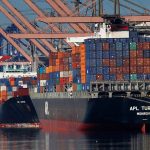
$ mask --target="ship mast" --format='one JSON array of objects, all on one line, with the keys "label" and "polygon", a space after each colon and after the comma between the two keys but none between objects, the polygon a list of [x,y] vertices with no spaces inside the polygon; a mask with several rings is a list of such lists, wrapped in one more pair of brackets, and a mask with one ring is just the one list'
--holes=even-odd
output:
[{"label": "ship mast", "polygon": [[32,72],[36,72],[37,70],[37,60],[36,56],[37,58],[36,53],[36,49],[35,45],[32,44],[32,42],[30,42],[30,47],[32,59],[33,60],[31,66],[31,70]]},{"label": "ship mast", "polygon": [[114,3],[114,15],[116,16],[120,16],[120,1],[119,0],[115,0]]},{"label": "ship mast", "polygon": [[103,0],[99,0],[99,16],[102,16],[103,14]]}]

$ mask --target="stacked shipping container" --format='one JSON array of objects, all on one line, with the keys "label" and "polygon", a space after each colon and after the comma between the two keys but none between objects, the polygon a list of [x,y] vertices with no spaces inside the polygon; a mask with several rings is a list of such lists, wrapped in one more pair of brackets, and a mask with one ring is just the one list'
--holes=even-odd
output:
[{"label": "stacked shipping container", "polygon": [[[85,45],[83,44],[78,47],[73,47],[72,51],[64,52],[51,52],[50,55],[49,66],[44,69],[44,67],[39,68],[39,71],[38,77],[38,91],[42,93],[46,91],[52,92],[53,91],[59,92],[63,92],[67,90],[74,91],[78,91],[85,90],[87,89],[86,80],[86,56]],[[43,82],[43,78],[39,78],[39,76],[43,76],[41,75],[46,74],[48,77],[45,84],[43,86],[39,83]],[[44,70],[42,71],[40,71],[40,70]]]},{"label": "stacked shipping container", "polygon": [[85,40],[85,44],[81,44],[80,46],[73,47],[71,52],[63,52],[51,53],[49,62],[50,66],[46,68],[46,72],[42,73],[47,73],[49,78],[46,82],[47,87],[46,88],[47,91],[51,91],[62,92],[66,90],[64,89],[70,85],[68,84],[72,85],[72,90],[75,91],[89,90],[90,82],[101,81],[129,81],[146,80],[150,80],[150,38],[142,37],[138,36],[137,32],[130,32],[130,38],[103,38],[89,39]]},{"label": "stacked shipping container", "polygon": [[[146,80],[150,79],[150,55],[149,57],[150,51],[150,39],[144,38],[139,38],[131,37],[133,38],[125,39],[89,39],[85,41],[87,57],[87,59],[89,63],[85,64],[87,65],[87,73],[90,72],[88,76],[87,75],[87,80],[94,81],[108,80],[115,81],[125,81],[142,80]],[[142,42],[139,40],[143,40]]]},{"label": "stacked shipping container", "polygon": [[0,79],[0,102],[6,101],[8,97],[26,95],[30,94],[28,92],[28,88],[34,88],[32,87],[37,86],[37,79],[34,77],[25,77],[19,78],[9,77],[11,78],[6,78]]}]

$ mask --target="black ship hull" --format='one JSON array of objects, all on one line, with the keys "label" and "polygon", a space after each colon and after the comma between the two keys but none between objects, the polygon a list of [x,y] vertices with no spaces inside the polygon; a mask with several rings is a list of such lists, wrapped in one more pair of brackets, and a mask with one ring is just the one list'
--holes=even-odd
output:
[{"label": "black ship hull", "polygon": [[85,98],[60,98],[32,99],[35,108],[43,128],[47,130],[58,130],[62,131],[70,129],[72,130],[76,129],[81,130],[91,129],[114,130],[133,130],[131,131],[140,130],[149,130],[150,122],[150,104],[149,99],[145,98],[133,98],[116,97],[112,98],[95,98],[91,99]]},{"label": "black ship hull", "polygon": [[36,125],[36,128],[39,121],[39,120],[36,112],[31,100],[29,96],[19,96],[17,97],[13,97],[4,102],[0,105],[0,127],[3,128],[34,128],[34,125]]}]

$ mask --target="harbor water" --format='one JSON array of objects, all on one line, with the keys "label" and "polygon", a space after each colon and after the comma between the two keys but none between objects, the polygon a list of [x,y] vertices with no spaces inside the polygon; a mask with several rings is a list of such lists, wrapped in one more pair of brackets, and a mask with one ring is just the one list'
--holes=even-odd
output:
[{"label": "harbor water", "polygon": [[150,150],[150,134],[132,133],[114,133],[90,132],[86,133],[74,132],[66,132],[62,133],[58,132],[43,132],[42,130],[38,131],[32,130],[1,130],[0,133],[0,150]]}]

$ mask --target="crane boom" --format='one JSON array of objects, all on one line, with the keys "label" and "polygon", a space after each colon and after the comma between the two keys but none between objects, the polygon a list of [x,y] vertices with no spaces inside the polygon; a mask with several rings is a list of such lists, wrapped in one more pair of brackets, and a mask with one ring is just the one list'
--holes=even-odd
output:
[{"label": "crane boom", "polygon": [[[13,24],[15,24],[18,29],[23,33],[27,33],[27,30],[26,30],[19,24],[15,18],[2,7],[0,5],[0,11],[7,17],[9,17],[7,18],[11,20]],[[43,52],[43,54],[45,54],[48,58],[49,54],[36,40],[32,39],[31,38],[31,42]]]},{"label": "crane boom", "polygon": [[[44,13],[34,4],[34,2],[27,0],[25,0],[25,1],[32,10],[40,17],[45,18],[46,17]],[[49,23],[48,22],[49,27],[53,30],[55,31],[53,32],[61,33],[61,31],[58,27],[53,25]],[[75,45],[71,43],[67,43],[67,44],[72,47]],[[64,41],[66,42],[66,40]]]},{"label": "crane boom", "polygon": [[[15,9],[8,1],[9,0],[2,0],[3,3],[17,16],[22,22],[23,23],[25,23],[23,24],[31,30],[31,32],[36,33],[40,32],[34,28],[25,18],[22,14]],[[50,50],[55,51],[57,50],[52,46],[54,45],[52,45],[47,41],[44,39],[41,40]]]}]

